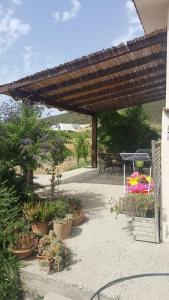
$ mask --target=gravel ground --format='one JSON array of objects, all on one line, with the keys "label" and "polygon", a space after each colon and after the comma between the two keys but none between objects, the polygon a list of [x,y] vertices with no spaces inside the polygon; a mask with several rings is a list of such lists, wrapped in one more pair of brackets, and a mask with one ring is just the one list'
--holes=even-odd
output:
[{"label": "gravel ground", "polygon": [[[88,219],[85,223],[80,226],[73,228],[71,236],[66,241],[67,245],[71,248],[74,253],[73,262],[69,269],[62,272],[49,275],[43,274],[39,271],[39,267],[37,261],[28,261],[24,269],[24,273],[32,277],[36,275],[43,277],[43,282],[51,280],[53,289],[54,293],[57,283],[61,283],[62,294],[67,297],[71,294],[71,298],[80,300],[89,299],[88,295],[95,291],[103,285],[110,281],[124,276],[128,276],[142,273],[159,272],[169,272],[169,244],[155,244],[139,242],[134,241],[126,227],[127,221],[125,217],[121,215],[117,218],[110,213],[109,201],[111,197],[117,198],[123,195],[123,186],[116,183],[122,183],[122,179],[120,175],[114,175],[110,173],[98,175],[96,170],[88,169],[72,170],[64,174],[63,181],[61,188],[66,193],[74,193],[77,191],[83,202],[85,212]],[[162,300],[169,300],[169,278],[155,277],[157,278],[148,278],[136,279],[120,284],[106,290],[104,294],[110,299],[129,300],[141,300],[145,299]],[[70,286],[86,291],[86,297],[79,296],[79,293],[69,293],[65,286]],[[46,186],[45,189],[48,190],[49,180],[49,176],[42,176],[36,178],[37,182]],[[48,292],[47,284],[43,284],[44,292]]]}]

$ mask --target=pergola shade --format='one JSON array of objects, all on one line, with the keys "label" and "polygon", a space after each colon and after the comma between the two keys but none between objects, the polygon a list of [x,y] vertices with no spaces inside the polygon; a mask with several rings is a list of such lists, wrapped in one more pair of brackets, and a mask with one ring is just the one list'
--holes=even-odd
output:
[{"label": "pergola shade", "polygon": [[98,112],[111,111],[131,106],[159,100],[165,98],[166,80],[166,59],[167,37],[166,29],[162,29],[142,37],[118,46],[103,50],[59,66],[54,68],[43,71],[11,83],[0,86],[0,94],[5,94],[17,99],[29,98],[35,104],[39,103],[64,110],[68,110],[95,116]]}]

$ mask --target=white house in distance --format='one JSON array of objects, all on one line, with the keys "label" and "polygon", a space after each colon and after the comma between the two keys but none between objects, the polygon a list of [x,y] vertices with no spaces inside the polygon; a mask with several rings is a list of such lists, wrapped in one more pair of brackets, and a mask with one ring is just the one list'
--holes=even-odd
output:
[{"label": "white house in distance", "polygon": [[53,130],[60,131],[58,130],[63,131],[67,131],[76,132],[80,131],[84,129],[86,129],[90,127],[90,124],[75,124],[61,123],[57,123],[59,124],[52,125],[51,128]]},{"label": "white house in distance", "polygon": [[162,240],[165,242],[169,242],[169,0],[133,0],[134,3],[141,22],[144,28],[145,34],[149,34],[157,29],[159,29],[167,27],[167,49],[166,72],[166,100],[165,107],[162,113],[162,130],[161,163],[162,184],[161,189],[161,218]]}]

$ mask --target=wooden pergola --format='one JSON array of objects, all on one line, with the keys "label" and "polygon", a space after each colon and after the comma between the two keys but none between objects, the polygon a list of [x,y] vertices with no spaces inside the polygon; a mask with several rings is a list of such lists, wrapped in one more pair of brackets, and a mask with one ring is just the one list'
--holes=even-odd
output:
[{"label": "wooden pergola", "polygon": [[167,34],[166,29],[162,29],[120,45],[116,47],[109,48],[52,68],[40,72],[5,85],[0,85],[0,94],[4,94],[12,97],[16,100],[24,99],[28,99],[34,104],[40,104],[64,110],[71,111],[92,116],[92,166],[97,167],[97,113],[103,112],[112,111],[132,106],[160,100],[165,98],[166,90],[166,62]]}]

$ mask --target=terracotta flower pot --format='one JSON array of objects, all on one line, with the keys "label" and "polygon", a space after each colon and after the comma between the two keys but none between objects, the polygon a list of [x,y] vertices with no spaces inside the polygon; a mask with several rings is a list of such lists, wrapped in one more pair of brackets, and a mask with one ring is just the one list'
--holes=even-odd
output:
[{"label": "terracotta flower pot", "polygon": [[71,232],[72,224],[72,220],[70,220],[70,221],[64,224],[62,224],[54,223],[53,226],[54,233],[56,234],[59,239],[64,240]]},{"label": "terracotta flower pot", "polygon": [[31,256],[33,252],[34,248],[30,248],[32,249],[21,250],[23,249],[13,250],[10,251],[14,254],[14,255],[20,259],[25,259]]},{"label": "terracotta flower pot", "polygon": [[47,222],[42,222],[44,223],[35,223],[32,225],[32,229],[33,233],[44,235],[47,235],[49,231],[48,224]]},{"label": "terracotta flower pot", "polygon": [[80,212],[79,215],[75,216],[77,215],[73,216],[72,223],[73,226],[77,226],[84,220],[85,216],[83,212]]},{"label": "terracotta flower pot", "polygon": [[39,263],[41,271],[50,272],[52,267],[52,259],[54,258],[45,256],[37,255],[37,259],[39,260]]}]

